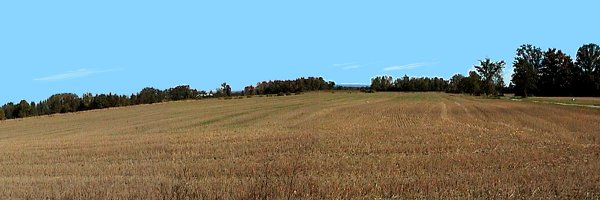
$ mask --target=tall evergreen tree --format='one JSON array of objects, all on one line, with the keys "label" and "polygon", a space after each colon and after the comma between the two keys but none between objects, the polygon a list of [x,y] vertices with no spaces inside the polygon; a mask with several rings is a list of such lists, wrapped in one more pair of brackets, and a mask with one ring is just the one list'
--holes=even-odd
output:
[{"label": "tall evergreen tree", "polygon": [[38,113],[37,105],[33,100],[30,104],[30,113],[27,115],[32,116],[36,116],[40,115]]},{"label": "tall evergreen tree", "polygon": [[93,95],[90,93],[84,93],[82,97],[82,110],[88,110],[93,109],[92,107],[94,99]]}]

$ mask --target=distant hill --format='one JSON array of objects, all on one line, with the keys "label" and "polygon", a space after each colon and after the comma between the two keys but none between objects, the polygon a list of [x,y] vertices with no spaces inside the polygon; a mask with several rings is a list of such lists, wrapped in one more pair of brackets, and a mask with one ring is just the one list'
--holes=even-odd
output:
[{"label": "distant hill", "polygon": [[369,87],[371,86],[367,84],[353,83],[349,83],[345,84],[344,83],[340,84],[335,85],[339,87],[356,88],[360,88]]}]

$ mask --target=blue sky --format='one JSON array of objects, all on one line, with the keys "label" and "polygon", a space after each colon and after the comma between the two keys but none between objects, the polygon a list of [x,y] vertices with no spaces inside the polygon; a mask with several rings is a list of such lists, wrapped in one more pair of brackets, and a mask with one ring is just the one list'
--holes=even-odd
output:
[{"label": "blue sky", "polygon": [[600,43],[600,32],[597,1],[395,1],[309,1],[151,1],[57,1],[0,1],[0,65],[2,80],[0,87],[0,104],[23,99],[38,101],[56,93],[71,92],[80,95],[84,92],[130,94],[148,86],[162,89],[182,84],[205,90],[215,89],[226,80],[236,90],[263,80],[278,79],[290,79],[303,76],[321,76],[339,83],[369,83],[372,76],[381,75],[437,76],[447,78],[456,73],[466,73],[477,61],[486,57],[507,62],[506,77],[512,72],[511,64],[517,47],[527,42],[543,48],[556,47],[574,56],[578,47],[586,43]]}]

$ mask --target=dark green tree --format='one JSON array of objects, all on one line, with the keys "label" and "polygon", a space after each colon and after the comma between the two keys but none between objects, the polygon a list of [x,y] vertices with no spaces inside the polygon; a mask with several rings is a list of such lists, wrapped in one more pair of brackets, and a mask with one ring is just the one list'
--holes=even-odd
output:
[{"label": "dark green tree", "polygon": [[94,100],[94,96],[90,93],[84,93],[82,97],[82,110],[88,110],[93,109],[92,107]]},{"label": "dark green tree", "polygon": [[31,111],[31,105],[25,100],[21,100],[16,106],[16,108],[14,112],[16,113],[16,117],[19,118],[23,118],[28,117]]},{"label": "dark green tree", "polygon": [[169,94],[170,101],[171,100],[177,101],[180,100],[195,98],[193,96],[193,90],[189,88],[191,87],[188,85],[182,85],[171,88],[166,92]]},{"label": "dark green tree", "polygon": [[539,77],[538,71],[541,67],[543,58],[543,54],[540,48],[534,46],[529,44],[525,44],[527,45],[522,45],[517,49],[514,63],[513,64],[514,72],[512,76],[512,82],[515,86],[515,91],[516,95],[528,96],[536,92],[537,84]]},{"label": "dark green tree", "polygon": [[502,69],[504,68],[505,62],[503,61],[493,62],[488,57],[484,60],[480,60],[480,65],[475,67],[480,77],[482,78],[481,83],[481,90],[484,94],[489,95],[498,95],[499,91],[498,88],[502,88],[504,84],[502,78]]},{"label": "dark green tree", "polygon": [[405,75],[404,77],[395,79],[395,80],[390,76],[380,76],[372,78],[371,89],[378,91],[434,91],[445,91],[448,86],[448,82],[442,78],[435,77],[431,78],[427,77],[416,77],[410,78]]},{"label": "dark green tree", "polygon": [[[254,89],[256,94],[268,94],[291,93],[295,93],[308,91],[327,90],[335,88],[335,83],[331,81],[327,82],[321,77],[310,77],[306,78],[302,77],[295,80],[285,80],[263,81],[258,83]],[[217,90],[217,93],[220,93],[223,87]]]},{"label": "dark green tree", "polygon": [[481,77],[478,73],[474,71],[470,71],[469,73],[469,77],[467,79],[466,84],[466,88],[465,88],[467,92],[473,95],[477,95],[477,96],[481,95],[482,91],[481,90]]},{"label": "dark green tree", "polygon": [[600,47],[595,44],[591,43],[582,46],[578,49],[577,54],[575,65],[581,72],[578,78],[579,79],[578,86],[579,95],[585,95],[600,96]]},{"label": "dark green tree", "polygon": [[[150,87],[146,87],[139,92],[136,99],[138,104],[149,104],[156,103],[162,101],[161,97],[160,99],[161,91],[161,90]],[[182,96],[186,96],[186,92],[184,90]]]},{"label": "dark green tree", "polygon": [[76,94],[68,93],[63,93],[59,94],[56,94],[51,96],[47,101],[50,113],[47,114],[61,113],[76,112],[79,108],[81,104],[81,100],[79,98]]},{"label": "dark green tree", "polygon": [[6,118],[8,119],[12,119],[16,118],[16,115],[14,115],[15,107],[14,103],[12,102],[10,102],[2,106],[2,108]]},{"label": "dark green tree", "polygon": [[92,105],[92,109],[98,109],[109,108],[110,106],[109,99],[107,95],[105,94],[98,94],[94,96]]},{"label": "dark green tree", "polygon": [[466,78],[461,74],[456,74],[451,77],[447,91],[447,92],[454,93],[460,93],[465,92],[464,84],[463,80]]},{"label": "dark green tree", "polygon": [[225,82],[221,84],[221,88],[220,88],[222,92],[220,93],[227,96],[231,96],[231,89],[230,85]]},{"label": "dark green tree", "polygon": [[30,104],[30,111],[28,115],[31,116],[37,116],[39,115],[37,107],[37,104],[36,103],[32,101]]},{"label": "dark green tree", "polygon": [[227,96],[231,96],[232,90],[230,86],[231,85],[227,85],[225,89],[225,93]]},{"label": "dark green tree", "polygon": [[5,117],[4,109],[0,108],[0,120],[6,120],[6,115]]},{"label": "dark green tree", "polygon": [[372,79],[371,84],[371,88],[376,91],[389,91],[393,86],[393,77],[389,76],[384,76],[378,77],[380,76],[373,78]]},{"label": "dark green tree", "polygon": [[40,101],[37,106],[38,114],[39,115],[46,115],[50,114],[50,110],[48,104],[46,100],[42,101]]},{"label": "dark green tree", "polygon": [[540,69],[540,75],[538,85],[539,95],[554,96],[573,95],[574,84],[577,74],[580,74],[574,66],[573,62],[570,56],[567,55],[560,50],[549,48],[544,54],[544,58],[542,62],[542,66]]}]

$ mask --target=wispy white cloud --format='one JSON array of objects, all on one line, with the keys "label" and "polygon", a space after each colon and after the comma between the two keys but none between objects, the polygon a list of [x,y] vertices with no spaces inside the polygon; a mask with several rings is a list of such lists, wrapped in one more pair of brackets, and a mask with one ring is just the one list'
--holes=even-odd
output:
[{"label": "wispy white cloud", "polygon": [[64,73],[37,78],[36,78],[32,80],[39,81],[57,81],[71,79],[84,77],[89,76],[94,74],[111,72],[118,71],[120,71],[118,69],[100,70],[95,70],[83,68],[77,70],[64,72]]},{"label": "wispy white cloud", "polygon": [[343,70],[356,69],[362,67],[359,65],[348,65],[350,66],[346,66],[342,67]]},{"label": "wispy white cloud", "polygon": [[383,71],[387,71],[402,70],[408,70],[417,68],[422,67],[433,65],[437,64],[437,62],[422,62],[418,63],[413,63],[404,65],[388,67],[384,68]]},{"label": "wispy white cloud", "polygon": [[343,70],[347,70],[360,68],[362,66],[354,63],[341,63],[339,64],[333,64],[334,67],[338,67],[342,69]]},{"label": "wispy white cloud", "polygon": [[343,66],[354,65],[354,63],[339,63],[337,64],[333,64],[334,67],[339,67]]}]

